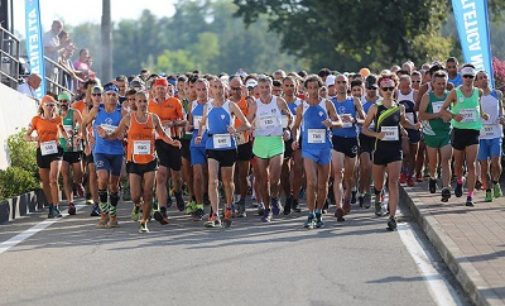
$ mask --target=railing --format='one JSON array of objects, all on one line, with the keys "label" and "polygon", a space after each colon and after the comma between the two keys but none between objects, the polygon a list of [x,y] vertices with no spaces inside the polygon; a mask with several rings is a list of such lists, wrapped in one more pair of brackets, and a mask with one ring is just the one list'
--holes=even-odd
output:
[{"label": "railing", "polygon": [[20,41],[15,35],[8,31],[4,28],[0,26],[0,81],[5,84],[11,87],[16,89],[19,82],[20,60],[19,62],[20,52]]},{"label": "railing", "polygon": [[74,78],[69,70],[58,63],[45,56],[44,55],[44,60],[47,67],[52,65],[52,71],[46,71],[46,75],[44,78],[46,82],[46,90],[51,92],[55,94],[58,94],[64,91],[70,92],[73,96],[74,92],[72,87],[74,80],[81,81],[83,80]]}]

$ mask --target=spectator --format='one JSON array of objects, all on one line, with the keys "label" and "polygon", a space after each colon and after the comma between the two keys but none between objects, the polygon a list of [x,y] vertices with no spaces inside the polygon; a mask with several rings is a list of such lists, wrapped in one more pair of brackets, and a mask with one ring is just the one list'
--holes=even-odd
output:
[{"label": "spectator", "polygon": [[79,58],[75,61],[73,65],[76,72],[79,77],[86,81],[90,78],[91,68],[89,64],[90,58],[90,54],[88,49],[85,48],[80,50],[79,54]]},{"label": "spectator", "polygon": [[39,88],[42,80],[39,74],[33,73],[28,76],[25,80],[25,82],[18,86],[18,91],[35,100],[38,101],[38,100],[35,95],[36,90]]},{"label": "spectator", "polygon": [[[54,61],[54,62],[58,62],[58,58],[63,49],[60,43],[59,35],[63,29],[63,23],[58,20],[54,20],[51,27],[51,30],[45,33],[43,37],[43,42],[44,52],[45,56]],[[50,79],[54,79],[54,68],[53,64],[46,63],[46,74]]]},{"label": "spectator", "polygon": [[73,91],[74,85],[72,79],[82,82],[83,80],[78,77],[77,72],[74,68],[72,64],[70,59],[74,53],[76,47],[72,45],[74,44],[70,44],[62,53],[59,60],[59,64],[66,70],[63,76],[62,81],[63,79],[63,83],[62,85],[69,89],[71,91]]}]

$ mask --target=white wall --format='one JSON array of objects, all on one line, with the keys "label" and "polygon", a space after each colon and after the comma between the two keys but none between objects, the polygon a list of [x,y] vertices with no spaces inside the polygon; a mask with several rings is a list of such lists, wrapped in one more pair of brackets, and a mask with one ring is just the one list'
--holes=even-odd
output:
[{"label": "white wall", "polygon": [[0,83],[0,169],[6,169],[9,165],[7,139],[11,135],[16,133],[20,128],[27,127],[33,116],[35,116],[37,112],[37,107],[36,102],[11,88],[5,85]]}]

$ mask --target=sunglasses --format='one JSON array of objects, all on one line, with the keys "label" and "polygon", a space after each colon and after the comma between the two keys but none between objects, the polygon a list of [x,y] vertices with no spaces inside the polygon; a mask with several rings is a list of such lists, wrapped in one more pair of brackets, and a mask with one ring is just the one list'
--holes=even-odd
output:
[{"label": "sunglasses", "polygon": [[418,80],[414,80],[411,82],[415,83],[419,83],[422,81]]},{"label": "sunglasses", "polygon": [[394,91],[395,87],[382,87],[381,89],[384,91]]},{"label": "sunglasses", "polygon": [[368,87],[365,89],[370,90],[375,90],[378,88],[374,87]]},{"label": "sunglasses", "polygon": [[239,87],[230,87],[231,90],[236,91],[241,90],[241,88]]},{"label": "sunglasses", "polygon": [[99,93],[92,93],[92,96],[100,96],[103,94]]},{"label": "sunglasses", "polygon": [[463,78],[472,78],[473,80],[474,76],[470,75],[463,75]]},{"label": "sunglasses", "polygon": [[149,102],[145,99],[141,99],[143,100],[138,100],[138,102]]}]

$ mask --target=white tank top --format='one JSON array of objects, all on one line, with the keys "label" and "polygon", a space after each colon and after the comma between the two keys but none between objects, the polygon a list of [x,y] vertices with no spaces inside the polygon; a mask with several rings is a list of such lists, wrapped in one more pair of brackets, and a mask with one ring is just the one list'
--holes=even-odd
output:
[{"label": "white tank top", "polygon": [[271,101],[267,104],[265,104],[259,99],[256,100],[255,128],[254,135],[256,136],[283,136],[282,119],[282,114],[277,104],[277,97],[273,95]]},{"label": "white tank top", "polygon": [[398,92],[398,101],[403,101],[405,100],[414,102],[414,90],[411,90],[409,94],[405,95],[402,94],[400,90]]},{"label": "white tank top", "polygon": [[489,115],[489,120],[482,120],[483,122],[482,128],[480,134],[480,139],[490,139],[499,138],[503,137],[503,131],[502,127],[499,123],[500,117],[503,114],[500,114],[499,102],[495,94],[491,94],[481,97],[481,105],[483,112]]}]

